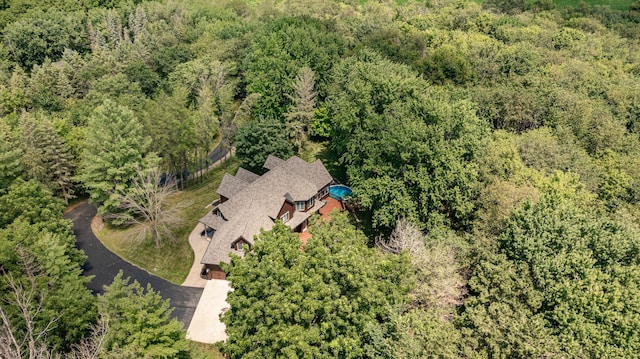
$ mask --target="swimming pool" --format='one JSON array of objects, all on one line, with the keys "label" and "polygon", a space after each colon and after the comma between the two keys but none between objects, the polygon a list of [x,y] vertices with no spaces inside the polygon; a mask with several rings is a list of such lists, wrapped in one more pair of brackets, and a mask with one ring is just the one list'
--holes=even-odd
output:
[{"label": "swimming pool", "polygon": [[352,191],[349,187],[342,185],[333,185],[335,186],[330,186],[329,191],[330,198],[331,197],[335,199],[340,200],[346,197],[349,197],[353,195]]}]

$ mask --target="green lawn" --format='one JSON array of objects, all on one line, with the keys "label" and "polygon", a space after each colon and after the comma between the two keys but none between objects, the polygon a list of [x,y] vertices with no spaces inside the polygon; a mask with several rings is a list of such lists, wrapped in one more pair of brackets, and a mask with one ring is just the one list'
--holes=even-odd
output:
[{"label": "green lawn", "polygon": [[[631,3],[635,2],[631,0],[582,0],[586,3],[592,6],[597,5],[605,5],[609,7],[614,10],[628,10]],[[554,0],[554,2],[558,8],[577,7],[581,0],[558,0]]]},{"label": "green lawn", "polygon": [[[600,6],[608,6],[614,10],[628,10],[630,6],[635,0],[553,0],[557,8],[561,9],[571,7],[577,7],[581,1],[583,1],[591,6],[599,5]],[[470,0],[480,4],[485,0]],[[528,3],[533,3],[535,0],[527,0]]]},{"label": "green lawn", "polygon": [[190,341],[190,354],[192,359],[223,359],[224,357],[220,352],[215,344],[207,344]]},{"label": "green lawn", "polygon": [[325,149],[328,143],[327,141],[318,142],[309,140],[303,144],[301,153],[298,156],[308,162],[312,162],[319,158],[319,156]]},{"label": "green lawn", "polygon": [[187,276],[194,260],[192,251],[188,241],[188,237],[200,218],[209,210],[205,207],[217,198],[216,190],[226,172],[235,173],[238,164],[234,157],[224,165],[213,170],[207,174],[201,184],[194,185],[176,194],[171,200],[172,205],[185,204],[190,204],[181,210],[181,216],[184,220],[183,224],[172,231],[176,241],[171,242],[165,241],[159,250],[151,241],[139,243],[132,241],[132,229],[123,230],[107,226],[97,231],[96,235],[106,247],[128,261],[156,275],[176,284],[181,284]]}]

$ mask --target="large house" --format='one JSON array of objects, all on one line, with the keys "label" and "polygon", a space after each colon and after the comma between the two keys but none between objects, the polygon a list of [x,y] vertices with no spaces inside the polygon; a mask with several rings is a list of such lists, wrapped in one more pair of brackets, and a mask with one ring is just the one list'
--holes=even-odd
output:
[{"label": "large house", "polygon": [[245,246],[250,250],[254,243],[254,236],[260,233],[260,229],[270,230],[278,219],[296,232],[301,233],[307,230],[309,217],[320,210],[325,205],[333,179],[320,160],[310,163],[293,156],[286,161],[270,155],[262,166],[268,171],[261,176],[240,167],[235,176],[229,174],[225,175],[217,191],[220,198],[213,210],[199,220],[205,227],[204,235],[211,240],[201,261],[204,266],[207,279],[225,279],[225,274],[220,267],[220,263],[229,262],[231,253],[243,256]]}]

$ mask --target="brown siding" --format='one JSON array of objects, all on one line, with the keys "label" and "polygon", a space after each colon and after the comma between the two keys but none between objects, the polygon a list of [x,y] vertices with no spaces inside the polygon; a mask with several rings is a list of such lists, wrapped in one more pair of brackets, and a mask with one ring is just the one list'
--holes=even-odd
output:
[{"label": "brown siding", "polygon": [[280,210],[276,218],[276,219],[280,219],[280,218],[285,212],[289,212],[289,218],[291,219],[295,210],[295,205],[292,204],[287,201],[284,201],[283,205]]},{"label": "brown siding", "polygon": [[215,279],[225,279],[226,275],[219,265],[207,264],[206,263],[206,268],[210,270],[207,274],[207,278],[208,280]]},{"label": "brown siding", "polygon": [[220,196],[220,204],[221,204],[227,201],[229,199],[223,196]]}]

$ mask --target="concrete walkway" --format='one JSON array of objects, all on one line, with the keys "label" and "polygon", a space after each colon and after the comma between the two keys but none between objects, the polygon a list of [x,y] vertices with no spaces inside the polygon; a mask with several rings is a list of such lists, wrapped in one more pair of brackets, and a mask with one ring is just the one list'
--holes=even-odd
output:
[{"label": "concrete walkway", "polygon": [[[210,242],[201,237],[200,233],[205,229],[203,224],[198,223],[190,234],[188,239],[191,247],[194,253],[194,262],[188,275],[182,285],[182,286],[189,287],[204,288],[207,280],[201,278],[200,275],[203,265],[201,264],[201,260]],[[208,171],[223,164],[227,159],[227,155],[233,156],[235,153],[235,148],[232,147],[230,152],[223,150],[221,144],[218,145],[208,156],[213,163],[206,169],[201,171]]]},{"label": "concrete walkway", "polygon": [[230,307],[226,300],[228,292],[232,291],[230,282],[223,280],[208,280],[204,290],[187,331],[186,338],[195,341],[205,343],[213,343],[226,340],[227,336],[225,331],[226,327],[220,320],[220,315]]},{"label": "concrete walkway", "polygon": [[182,285],[183,286],[204,288],[203,292],[199,300],[188,328],[186,338],[194,341],[211,344],[217,342],[226,340],[227,336],[225,331],[226,327],[220,320],[220,315],[231,307],[226,301],[228,292],[232,290],[230,282],[223,280],[206,280],[201,278],[200,273],[202,269],[202,265],[200,261],[209,243],[206,239],[202,238],[200,234],[204,229],[204,225],[199,223],[190,234],[189,238],[189,242],[194,252],[194,262],[189,274]]},{"label": "concrete walkway", "polygon": [[203,266],[201,260],[209,243],[210,242],[201,237],[200,233],[204,230],[204,225],[199,222],[189,236],[189,242],[194,253],[194,262],[188,275],[181,286],[204,288],[207,282],[206,279],[201,278],[200,274]]},{"label": "concrete walkway", "polygon": [[[226,301],[228,292],[232,290],[230,282],[223,280],[209,280],[203,279],[200,275],[203,267],[201,260],[210,242],[202,237],[200,233],[205,229],[204,224],[198,223],[189,235],[189,242],[194,254],[194,262],[186,279],[181,286],[190,287],[204,288],[190,322],[187,331],[186,338],[194,341],[211,344],[217,342],[226,340],[227,336],[225,331],[226,327],[220,320],[220,315],[231,307]],[[226,160],[226,153],[222,153],[219,145],[211,154],[216,154],[216,158],[211,158],[215,163],[210,166],[208,170],[214,167],[218,166]],[[233,156],[234,149],[230,152]]]},{"label": "concrete walkway", "polygon": [[220,315],[231,307],[226,301],[228,292],[232,290],[230,282],[223,280],[209,280],[203,279],[200,275],[203,266],[201,260],[210,242],[203,238],[200,233],[204,230],[204,225],[199,222],[189,235],[189,242],[194,253],[194,262],[187,277],[181,286],[204,288],[192,317],[191,321],[188,327],[186,338],[194,341],[211,344],[217,342],[226,340],[227,336],[225,331],[226,327],[220,320]]}]

